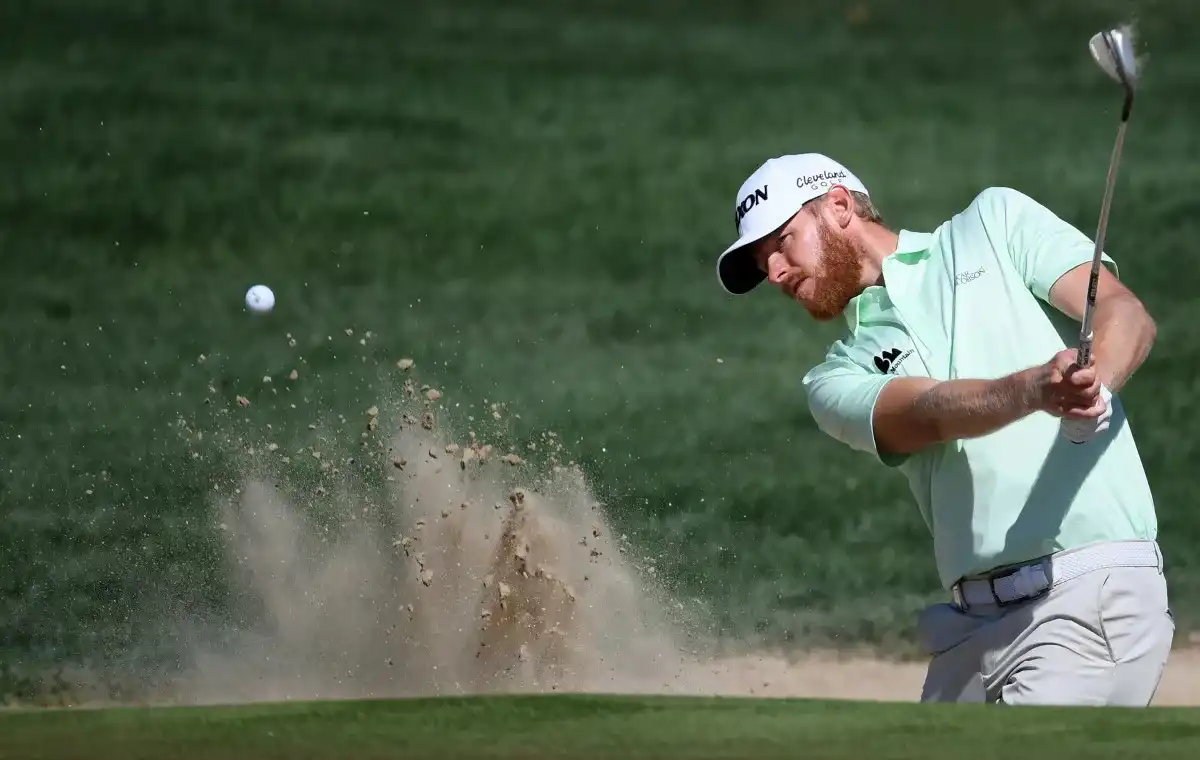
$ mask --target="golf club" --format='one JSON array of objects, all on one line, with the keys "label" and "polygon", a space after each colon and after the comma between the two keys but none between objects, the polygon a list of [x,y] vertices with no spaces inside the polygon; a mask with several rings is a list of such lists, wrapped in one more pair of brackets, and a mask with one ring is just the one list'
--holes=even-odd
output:
[{"label": "golf club", "polygon": [[1098,226],[1086,302],[1081,327],[1076,363],[1082,368],[1091,365],[1093,336],[1092,323],[1106,231],[1113,192],[1127,126],[1133,104],[1138,74],[1137,63],[1134,53],[1132,29],[1128,24],[1094,34],[1089,42],[1091,55],[1108,76],[1123,86],[1125,93],[1125,98],[1116,139],[1110,161]]}]

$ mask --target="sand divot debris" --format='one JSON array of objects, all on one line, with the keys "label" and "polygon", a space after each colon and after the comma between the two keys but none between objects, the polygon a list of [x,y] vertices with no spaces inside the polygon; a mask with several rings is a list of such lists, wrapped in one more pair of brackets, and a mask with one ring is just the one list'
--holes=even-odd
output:
[{"label": "sand divot debris", "polygon": [[[354,479],[352,469],[339,469],[335,443],[325,443],[316,485],[301,480],[277,457],[247,469],[238,497],[219,504],[229,575],[245,610],[231,637],[192,636],[187,674],[177,680],[175,701],[199,702],[549,691],[663,691],[679,680],[684,665],[677,633],[667,622],[665,599],[618,544],[582,472],[572,466],[532,464],[512,453],[491,457],[494,445],[472,432],[458,438],[438,424],[434,403],[446,399],[439,393],[410,394],[406,389],[396,410],[380,403],[367,410],[368,435],[388,437],[361,445],[364,451],[376,451],[380,485]],[[332,528],[309,513],[314,497],[333,505],[341,520]]]}]

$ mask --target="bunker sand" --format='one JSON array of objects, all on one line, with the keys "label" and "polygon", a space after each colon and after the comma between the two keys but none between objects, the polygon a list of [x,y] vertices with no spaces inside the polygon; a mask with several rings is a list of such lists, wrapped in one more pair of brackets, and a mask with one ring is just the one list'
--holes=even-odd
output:
[{"label": "bunker sand", "polygon": [[[916,701],[925,665],[827,653],[722,655],[697,613],[669,595],[656,576],[654,551],[616,535],[581,470],[561,459],[562,445],[550,434],[539,439],[544,460],[536,467],[507,447],[447,431],[438,421],[440,393],[408,384],[390,419],[376,407],[368,410],[363,446],[387,484],[382,500],[352,478],[342,478],[334,500],[344,518],[335,532],[321,527],[285,493],[303,494],[285,466],[248,468],[236,495],[216,504],[231,577],[247,611],[234,636],[188,631],[187,670],[152,700],[192,704],[286,700],[506,693],[582,692],[793,697]],[[1155,704],[1200,705],[1200,655],[1175,652]],[[278,456],[276,450],[259,446],[259,455]],[[321,472],[338,470],[325,461]]]}]

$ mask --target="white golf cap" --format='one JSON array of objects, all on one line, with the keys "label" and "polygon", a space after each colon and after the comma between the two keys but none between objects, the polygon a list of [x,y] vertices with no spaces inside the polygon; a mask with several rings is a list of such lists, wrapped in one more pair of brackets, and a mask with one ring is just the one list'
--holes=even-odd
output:
[{"label": "white golf cap", "polygon": [[718,278],[723,288],[733,295],[747,294],[767,277],[755,264],[745,247],[776,230],[790,219],[807,202],[824,194],[836,185],[865,194],[870,194],[858,178],[841,164],[822,154],[808,153],[780,156],[767,160],[743,183],[735,200],[735,221],[738,239],[719,256],[717,266]]}]

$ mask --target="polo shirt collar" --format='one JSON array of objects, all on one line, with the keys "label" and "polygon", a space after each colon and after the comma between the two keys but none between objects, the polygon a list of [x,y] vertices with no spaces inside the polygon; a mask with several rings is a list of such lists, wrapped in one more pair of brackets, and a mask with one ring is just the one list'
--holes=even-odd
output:
[{"label": "polo shirt collar", "polygon": [[[903,229],[898,234],[897,246],[893,254],[884,259],[885,271],[891,261],[903,265],[912,265],[926,258],[934,240],[934,234]],[[883,287],[871,286],[850,301],[845,310],[844,315],[851,330],[855,330],[862,320],[879,311],[882,307],[881,302],[888,299]]]},{"label": "polo shirt collar", "polygon": [[928,252],[933,243],[934,237],[932,233],[918,232],[906,230],[901,230],[898,235],[898,241],[896,250],[894,254],[902,262],[909,263],[924,257]]}]

